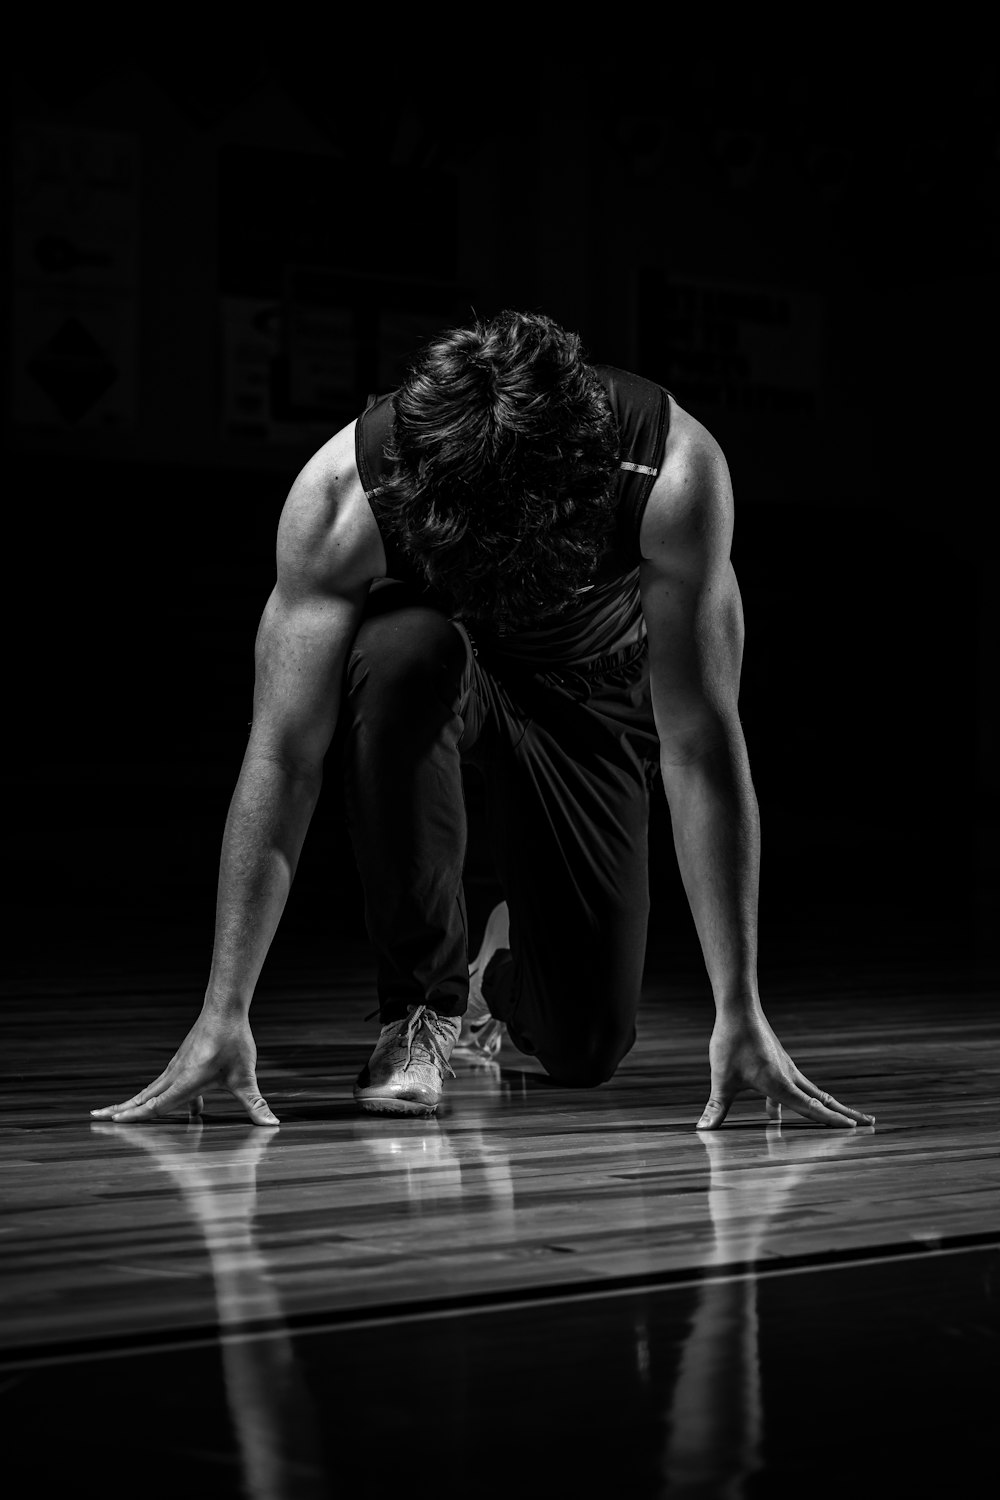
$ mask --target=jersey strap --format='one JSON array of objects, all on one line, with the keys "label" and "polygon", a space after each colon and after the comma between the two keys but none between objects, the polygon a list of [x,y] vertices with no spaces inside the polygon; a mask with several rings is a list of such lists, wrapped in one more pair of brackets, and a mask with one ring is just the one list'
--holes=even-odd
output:
[{"label": "jersey strap", "polygon": [[639,534],[644,511],[660,469],[670,418],[670,392],[656,383],[612,366],[597,365],[595,371],[608,395],[621,434],[621,451],[615,533],[615,562],[624,568],[638,566],[640,559]]}]

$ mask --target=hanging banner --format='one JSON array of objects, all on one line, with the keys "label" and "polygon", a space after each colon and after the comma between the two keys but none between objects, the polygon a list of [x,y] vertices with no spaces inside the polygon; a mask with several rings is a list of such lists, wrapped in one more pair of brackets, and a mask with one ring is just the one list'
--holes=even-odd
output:
[{"label": "hanging banner", "polygon": [[139,213],[139,145],[133,136],[59,124],[21,122],[15,134],[12,230],[12,416],[16,424],[37,426],[124,428],[134,423],[136,412],[137,253]]}]

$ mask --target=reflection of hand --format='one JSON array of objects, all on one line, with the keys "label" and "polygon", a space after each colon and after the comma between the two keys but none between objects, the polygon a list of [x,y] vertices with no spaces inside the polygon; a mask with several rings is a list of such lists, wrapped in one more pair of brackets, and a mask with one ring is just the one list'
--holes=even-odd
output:
[{"label": "reflection of hand", "polygon": [[[278,1135],[241,1122],[237,1130],[212,1131],[195,1120],[185,1125],[93,1123],[91,1131],[149,1155],[180,1189],[187,1210],[204,1240],[214,1289],[226,1394],[243,1470],[242,1492],[254,1500],[293,1496],[317,1500],[329,1493],[310,1399],[285,1324],[283,1307],[269,1259],[254,1241],[257,1165]],[[197,1289],[190,1306],[201,1324],[206,1312]],[[268,1328],[268,1337],[246,1336],[263,1328]]]},{"label": "reflection of hand", "polygon": [[[734,1137],[702,1131],[699,1137],[708,1155],[711,1190],[735,1183],[734,1173],[749,1164],[753,1170],[752,1180],[755,1191],[760,1184],[773,1181],[796,1186],[818,1163],[837,1157],[854,1138],[847,1132],[832,1134],[783,1129],[781,1123],[769,1123],[763,1132],[766,1163],[756,1148],[749,1159],[746,1154],[746,1143]],[[780,1174],[773,1171],[777,1167],[781,1168]]]},{"label": "reflection of hand", "polygon": [[768,1115],[773,1119],[780,1119],[780,1106],[786,1104],[806,1118],[833,1127],[852,1128],[859,1123],[869,1125],[874,1123],[874,1117],[842,1104],[813,1084],[797,1067],[780,1042],[761,1012],[749,1015],[720,1015],[716,1021],[710,1045],[711,1094],[697,1128],[710,1131],[721,1126],[734,1100],[740,1092],[751,1091],[765,1097]]},{"label": "reflection of hand", "polygon": [[[244,1124],[239,1137],[225,1132],[225,1149],[220,1149],[214,1134],[196,1119],[183,1125],[145,1125],[139,1130],[138,1125],[93,1124],[90,1128],[96,1136],[105,1136],[137,1151],[144,1151],[176,1182],[182,1193],[215,1194],[234,1200],[255,1190],[258,1164],[274,1137],[270,1130],[265,1134]],[[209,1151],[204,1147],[211,1138],[214,1146]]]},{"label": "reflection of hand", "polygon": [[785,1212],[791,1197],[798,1192],[819,1165],[854,1147],[859,1137],[849,1130],[829,1131],[785,1130],[773,1123],[765,1129],[766,1155],[756,1147],[748,1159],[745,1139],[725,1132],[701,1131],[699,1138],[707,1153],[709,1165],[708,1207],[713,1233],[710,1263],[719,1264],[758,1259],[761,1244],[777,1217]]},{"label": "reflection of hand", "polygon": [[200,1115],[203,1105],[202,1092],[214,1085],[221,1085],[242,1104],[255,1125],[277,1125],[279,1121],[259,1092],[256,1079],[256,1047],[248,1020],[243,1014],[218,1016],[203,1011],[167,1067],[152,1083],[125,1102],[91,1111],[93,1118],[129,1123],[138,1123],[161,1117],[186,1106],[191,1116]]},{"label": "reflection of hand", "polygon": [[[91,1133],[121,1142],[152,1155],[160,1167],[186,1179],[199,1176],[203,1169],[212,1171],[213,1180],[223,1185],[229,1184],[242,1185],[255,1178],[256,1167],[275,1137],[270,1133],[264,1135],[244,1124],[235,1130],[227,1129],[224,1135],[225,1149],[219,1149],[219,1143],[211,1129],[207,1132],[201,1118],[195,1118],[181,1124],[154,1123],[142,1130],[123,1123],[93,1122]],[[205,1149],[208,1139],[213,1139],[213,1148],[210,1152]]]},{"label": "reflection of hand", "polygon": [[257,1166],[275,1136],[273,1132],[262,1133],[245,1124],[236,1139],[227,1130],[224,1150],[214,1141],[211,1149],[206,1149],[206,1140],[214,1138],[214,1131],[207,1131],[199,1119],[179,1127],[153,1124],[142,1126],[101,1122],[92,1124],[92,1131],[150,1155],[158,1166],[172,1177],[189,1205],[202,1216],[206,1214],[231,1220],[250,1217],[255,1207]]}]

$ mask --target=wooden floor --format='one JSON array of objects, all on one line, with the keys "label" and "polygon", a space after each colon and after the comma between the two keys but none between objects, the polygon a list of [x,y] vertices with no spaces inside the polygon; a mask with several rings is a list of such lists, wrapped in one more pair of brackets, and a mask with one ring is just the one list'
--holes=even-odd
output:
[{"label": "wooden floor", "polygon": [[994,1407],[1000,1364],[1000,1026],[995,987],[956,968],[787,974],[771,991],[767,1010],[786,1044],[815,1082],[877,1116],[876,1127],[833,1133],[794,1118],[768,1126],[758,1101],[741,1100],[718,1135],[693,1130],[707,1093],[708,1006],[701,981],[649,977],[637,1047],[612,1083],[592,1092],[552,1088],[532,1061],[505,1049],[499,1067],[461,1070],[436,1121],[395,1121],[356,1114],[350,1087],[373,1042],[371,973],[362,960],[321,982],[301,975],[264,995],[254,1014],[262,1088],[282,1119],[280,1131],[253,1130],[230,1101],[209,1098],[205,1123],[91,1124],[87,1109],[125,1096],[160,1070],[189,1021],[194,990],[124,975],[22,987],[7,996],[3,1041],[7,1075],[0,1140],[3,1317],[0,1375],[8,1466],[20,1461],[35,1488],[71,1485],[76,1496],[139,1486],[146,1495],[327,1496],[352,1488],[373,1497],[419,1490],[441,1495],[762,1496],[778,1483],[850,1485],[853,1495],[947,1494],[994,1460]]}]

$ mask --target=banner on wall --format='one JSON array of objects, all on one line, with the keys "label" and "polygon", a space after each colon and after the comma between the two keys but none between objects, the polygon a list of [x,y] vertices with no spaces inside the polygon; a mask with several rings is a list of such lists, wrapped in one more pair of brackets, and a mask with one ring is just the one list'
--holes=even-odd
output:
[{"label": "banner on wall", "polygon": [[783,416],[811,416],[817,412],[822,381],[822,298],[806,290],[755,286],[670,274],[658,268],[645,268],[639,273],[636,315],[638,338],[638,366],[644,375],[671,388],[683,403],[755,414],[771,413]]},{"label": "banner on wall", "polygon": [[323,442],[356,412],[355,352],[349,311],[292,309],[281,299],[228,296],[222,298],[222,434],[230,439],[298,444]]},{"label": "banner on wall", "polygon": [[[449,325],[455,314],[439,289],[312,267],[286,267],[281,296],[269,298],[235,295],[222,296],[222,430],[225,437],[256,442],[321,443],[358,415],[369,392],[385,392],[398,385],[409,360],[426,340]],[[427,309],[438,298],[439,311]]]},{"label": "banner on wall", "polygon": [[135,422],[137,399],[136,355],[140,146],[132,135],[61,125],[21,122],[15,134],[12,230],[13,300],[11,354],[12,417],[16,424],[54,428],[126,428]]}]

